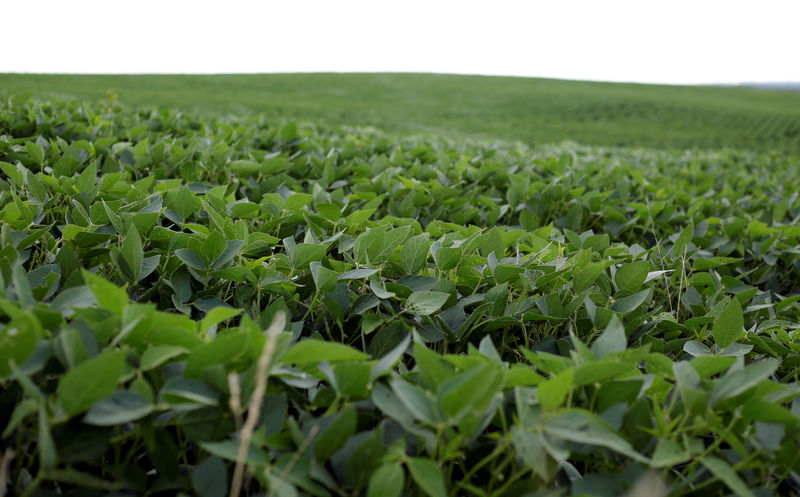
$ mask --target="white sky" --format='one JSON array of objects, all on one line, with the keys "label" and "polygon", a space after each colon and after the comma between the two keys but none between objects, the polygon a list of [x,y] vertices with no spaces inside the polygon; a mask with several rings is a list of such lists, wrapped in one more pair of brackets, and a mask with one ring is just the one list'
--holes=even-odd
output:
[{"label": "white sky", "polygon": [[703,1],[666,0],[524,1],[488,0],[481,1],[405,0],[400,1],[302,0],[225,1],[141,0],[68,1],[0,0],[3,48],[0,63],[0,72],[142,73],[367,72],[429,72],[532,76],[577,79],[673,83],[725,83],[761,81],[800,81],[800,0]]}]

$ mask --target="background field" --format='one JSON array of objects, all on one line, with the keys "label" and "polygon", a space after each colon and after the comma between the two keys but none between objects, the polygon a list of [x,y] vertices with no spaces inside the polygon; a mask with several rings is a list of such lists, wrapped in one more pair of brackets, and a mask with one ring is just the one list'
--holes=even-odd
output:
[{"label": "background field", "polygon": [[111,89],[123,103],[134,105],[165,105],[226,113],[262,112],[270,116],[288,117],[331,124],[370,125],[400,133],[427,131],[450,135],[522,141],[533,145],[570,140],[587,144],[637,146],[667,148],[709,148],[730,147],[795,153],[800,151],[800,92],[776,91],[750,88],[671,86],[588,82],[524,78],[415,74],[295,74],[184,76],[122,75],[114,76],[0,74],[0,92],[31,92],[38,95],[57,94],[91,99],[104,98]]}]

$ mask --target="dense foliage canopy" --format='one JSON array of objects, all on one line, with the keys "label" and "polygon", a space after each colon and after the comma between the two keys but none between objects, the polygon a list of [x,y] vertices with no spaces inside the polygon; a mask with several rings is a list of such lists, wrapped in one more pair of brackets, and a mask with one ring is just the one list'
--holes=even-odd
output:
[{"label": "dense foliage canopy", "polygon": [[[242,494],[412,496],[658,495],[657,487],[672,495],[786,495],[797,491],[800,466],[800,346],[795,337],[800,324],[800,162],[796,157],[743,151],[669,152],[571,146],[537,148],[426,136],[399,138],[370,129],[324,128],[257,117],[227,118],[156,108],[13,97],[0,104],[0,423],[0,445],[11,495],[228,495],[241,440],[247,475]],[[259,359],[266,348],[267,392],[253,402]],[[272,348],[265,332],[278,315],[289,317]],[[243,423],[260,406],[253,437],[241,437]]]}]

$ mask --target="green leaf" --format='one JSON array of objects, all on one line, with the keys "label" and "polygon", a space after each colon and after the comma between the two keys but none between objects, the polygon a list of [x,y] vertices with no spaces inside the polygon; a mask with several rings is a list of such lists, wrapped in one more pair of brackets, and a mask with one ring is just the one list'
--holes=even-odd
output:
[{"label": "green leaf", "polygon": [[646,289],[637,293],[620,299],[614,302],[611,307],[611,310],[625,315],[637,309],[648,297],[650,293],[650,289]]},{"label": "green leaf", "polygon": [[89,166],[87,166],[84,170],[78,177],[76,181],[76,185],[77,189],[81,192],[90,192],[94,187],[97,180],[97,166],[96,162],[92,162]]},{"label": "green leaf", "polygon": [[315,261],[309,264],[313,279],[316,287],[318,291],[326,293],[333,292],[336,288],[339,273],[330,269],[324,267],[321,262]]},{"label": "green leaf", "polygon": [[236,331],[223,334],[218,334],[213,341],[201,345],[194,348],[187,359],[183,374],[187,377],[199,377],[203,369],[209,365],[218,364],[228,364],[247,353],[249,349],[252,335],[246,331],[236,330]]},{"label": "green leaf", "polygon": [[22,264],[18,263],[13,265],[12,272],[12,279],[19,304],[24,309],[29,309],[34,306],[35,301],[32,294],[29,280],[23,269]]},{"label": "green leaf", "polygon": [[229,163],[228,166],[232,173],[238,176],[245,176],[252,175],[260,171],[262,166],[258,163],[250,160],[236,160]]},{"label": "green leaf", "polygon": [[582,386],[594,383],[602,384],[612,378],[614,378],[624,373],[629,373],[636,367],[628,363],[611,360],[599,360],[597,361],[589,362],[582,364],[576,368],[573,380],[574,386]]},{"label": "green leaf", "polygon": [[545,447],[542,439],[543,435],[523,428],[518,425],[514,425],[511,429],[511,434],[514,447],[521,458],[532,470],[544,480],[549,479],[550,474],[548,468],[548,453]]},{"label": "green leaf", "polygon": [[43,148],[33,141],[26,141],[25,145],[29,155],[37,164],[43,164],[44,160],[44,152]]},{"label": "green leaf", "polygon": [[295,344],[282,358],[282,362],[286,364],[300,364],[315,363],[323,361],[333,362],[338,361],[354,361],[366,359],[370,356],[347,346],[339,343],[315,339],[306,339]]},{"label": "green leaf", "polygon": [[560,406],[564,401],[572,385],[574,370],[572,367],[563,371],[554,377],[540,383],[537,388],[538,400],[543,409],[548,410],[553,410]]},{"label": "green leaf", "polygon": [[243,247],[244,243],[242,240],[227,240],[226,243],[225,248],[211,263],[211,268],[214,270],[218,270],[233,260]]},{"label": "green leaf", "polygon": [[124,241],[120,251],[119,269],[130,282],[135,284],[139,279],[142,270],[143,256],[143,251],[142,242],[138,231],[132,223],[128,230]]},{"label": "green leaf", "polygon": [[489,305],[489,309],[487,311],[490,315],[499,316],[505,311],[508,298],[508,291],[509,287],[508,283],[504,283],[493,287],[487,291],[484,298],[484,302]]},{"label": "green leaf", "polygon": [[51,434],[49,421],[47,417],[45,403],[41,402],[39,406],[38,427],[38,441],[39,463],[42,468],[47,469],[53,468],[57,462],[57,455],[54,442]]},{"label": "green leaf", "polygon": [[320,462],[324,464],[335,452],[345,445],[350,438],[354,435],[356,428],[357,415],[354,409],[350,407],[339,412],[334,419],[316,438],[313,445],[315,458]]},{"label": "green leaf", "polygon": [[497,364],[489,363],[474,368],[449,378],[441,383],[437,394],[441,410],[449,419],[451,423],[458,423],[464,416],[469,414],[482,419],[491,404],[493,399],[500,394],[503,383],[503,375]]},{"label": "green leaf", "polygon": [[728,371],[715,385],[709,397],[709,404],[713,406],[724,400],[738,395],[753,387],[770,376],[777,369],[778,363],[775,359],[766,359],[749,365],[744,368],[732,371]]},{"label": "green leaf", "polygon": [[618,268],[615,277],[615,281],[619,290],[625,290],[634,291],[640,288],[647,277],[650,267],[650,263],[646,261],[639,261],[628,264],[624,264]]},{"label": "green leaf", "polygon": [[0,170],[9,177],[17,188],[24,188],[24,175],[22,171],[15,166],[6,162],[0,161]]},{"label": "green leaf", "polygon": [[406,309],[410,312],[419,315],[426,316],[432,314],[440,309],[447,301],[450,297],[449,293],[430,291],[418,291],[411,294],[406,301]]},{"label": "green leaf", "polygon": [[0,377],[7,377],[11,372],[10,363],[13,362],[20,366],[35,350],[38,339],[38,331],[39,327],[35,317],[29,314],[21,314],[19,317],[13,320],[5,326],[0,327]]},{"label": "green leaf", "polygon": [[183,262],[189,267],[198,271],[205,271],[209,268],[207,264],[197,253],[190,249],[186,248],[182,248],[175,251],[175,255]]},{"label": "green leaf", "polygon": [[218,392],[211,388],[201,381],[197,380],[175,377],[166,381],[160,392],[161,401],[176,405],[187,404],[193,404],[197,406],[215,406],[218,404],[219,396]]},{"label": "green leaf", "polygon": [[102,308],[110,311],[118,316],[122,316],[125,308],[128,304],[128,296],[124,290],[116,285],[85,270],[83,274],[87,286],[94,295],[98,303]]},{"label": "green leaf", "polygon": [[688,225],[682,230],[673,246],[672,253],[673,257],[679,260],[682,260],[689,245],[691,243],[695,227],[693,221],[690,220]]},{"label": "green leaf", "polygon": [[605,262],[595,262],[589,264],[582,269],[576,272],[573,278],[573,285],[575,292],[580,292],[592,285],[603,272],[605,266]]},{"label": "green leaf", "polygon": [[295,269],[304,269],[313,261],[320,261],[324,258],[326,251],[326,247],[322,245],[309,244],[305,243],[300,243],[295,247],[292,259],[292,264]]},{"label": "green leaf", "polygon": [[723,349],[733,343],[742,334],[744,327],[742,308],[737,298],[733,298],[728,304],[713,325],[712,332],[715,342],[719,347]]},{"label": "green leaf", "polygon": [[740,497],[755,497],[755,494],[750,490],[745,482],[741,479],[733,468],[725,461],[719,458],[711,456],[707,456],[700,459],[701,463],[717,478],[721,481],[737,495]]},{"label": "green leaf", "polygon": [[377,469],[372,475],[369,481],[367,492],[367,497],[400,497],[405,483],[405,477],[403,469],[401,465],[397,463],[386,463]]},{"label": "green leaf", "polygon": [[61,405],[68,416],[73,416],[90,408],[95,402],[112,394],[122,373],[125,361],[124,352],[120,351],[110,351],[83,362],[66,373],[62,378],[57,389],[58,395]]},{"label": "green leaf", "polygon": [[763,400],[751,399],[744,404],[742,411],[742,416],[766,423],[781,423],[789,425],[795,425],[798,421],[798,417],[790,411],[776,403],[768,402]]},{"label": "green leaf", "polygon": [[430,244],[428,232],[407,239],[403,244],[401,251],[401,259],[404,269],[410,274],[414,274],[422,268],[427,259]]},{"label": "green leaf", "polygon": [[603,333],[595,340],[591,347],[593,354],[599,359],[610,353],[625,351],[627,347],[627,338],[622,324],[616,316],[612,317]]},{"label": "green leaf", "polygon": [[459,263],[462,256],[462,247],[442,247],[437,250],[434,255],[435,262],[438,268],[443,271],[455,268]]},{"label": "green leaf", "polygon": [[187,348],[179,346],[162,345],[160,346],[152,346],[145,350],[140,359],[140,369],[147,371],[155,368],[178,356],[190,352]]},{"label": "green leaf", "polygon": [[674,441],[669,439],[660,440],[652,456],[650,466],[654,468],[661,468],[670,467],[687,461],[691,456],[685,451],[681,445]]},{"label": "green leaf", "polygon": [[409,334],[403,339],[396,346],[373,365],[370,371],[370,381],[373,381],[384,374],[396,364],[400,360],[407,349],[411,339],[411,334]]},{"label": "green leaf", "polygon": [[313,199],[313,195],[306,193],[294,193],[286,199],[284,208],[289,211],[294,211],[298,210],[307,204]]},{"label": "green leaf", "polygon": [[403,380],[398,377],[393,377],[390,382],[392,390],[405,408],[412,414],[414,418],[430,425],[436,425],[442,419],[433,400],[427,391],[409,382]]},{"label": "green leaf", "polygon": [[[238,460],[239,440],[224,440],[217,442],[200,442],[199,446],[214,456],[234,462]],[[259,466],[265,465],[267,461],[263,451],[251,443],[245,455],[245,462],[252,465]]]},{"label": "green leaf", "polygon": [[447,497],[447,493],[443,474],[439,468],[435,463],[428,459],[420,458],[411,458],[408,462],[408,467],[413,479],[426,494],[430,497]]},{"label": "green leaf", "polygon": [[200,497],[223,497],[227,495],[228,487],[228,474],[226,466],[220,458],[215,456],[210,456],[192,470],[191,478],[192,486]]},{"label": "green leaf", "polygon": [[83,418],[83,422],[91,425],[100,426],[112,426],[134,421],[148,415],[154,410],[154,406],[149,402],[138,394],[127,390],[118,390],[109,396],[95,403]]},{"label": "green leaf", "polygon": [[206,314],[200,324],[200,334],[205,335],[214,326],[222,322],[232,318],[240,314],[242,310],[224,306],[220,306],[212,309]]},{"label": "green leaf", "polygon": [[359,269],[355,269],[345,272],[338,276],[338,281],[349,280],[362,279],[367,278],[375,274],[380,270],[374,269],[361,268]]},{"label": "green leaf", "polygon": [[607,448],[644,464],[648,464],[649,460],[634,450],[630,443],[619,435],[601,419],[586,411],[579,409],[571,409],[560,414],[546,422],[545,430],[550,436],[578,443],[593,445]]}]

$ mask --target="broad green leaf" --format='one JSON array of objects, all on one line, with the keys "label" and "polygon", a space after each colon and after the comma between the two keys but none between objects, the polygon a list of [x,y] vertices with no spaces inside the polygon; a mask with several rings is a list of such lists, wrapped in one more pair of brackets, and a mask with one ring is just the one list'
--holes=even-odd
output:
[{"label": "broad green leaf", "polygon": [[337,279],[340,281],[345,280],[351,280],[362,279],[367,278],[375,274],[380,270],[374,269],[361,268],[359,269],[354,269],[343,273],[339,275]]},{"label": "broad green leaf", "polygon": [[508,291],[509,287],[508,283],[503,283],[493,287],[487,291],[483,301],[489,305],[488,313],[496,317],[502,315],[505,310],[508,298]]},{"label": "broad green leaf", "polygon": [[779,405],[779,404],[756,399],[751,399],[744,404],[742,411],[742,416],[766,423],[781,423],[789,425],[795,425],[798,421],[798,417],[791,411]]},{"label": "broad green leaf", "polygon": [[438,268],[443,271],[455,268],[458,264],[462,256],[462,247],[442,247],[437,250],[434,255],[435,262]]},{"label": "broad green leaf", "polygon": [[564,401],[568,393],[571,388],[574,374],[574,369],[570,368],[563,371],[554,377],[540,383],[537,388],[539,402],[543,409],[548,410],[553,410],[560,406]]},{"label": "broad green leaf", "polygon": [[440,309],[447,301],[450,297],[449,293],[430,291],[418,291],[411,294],[406,301],[406,308],[409,312],[420,315],[425,316],[432,314]]},{"label": "broad green leaf", "polygon": [[165,345],[159,346],[151,346],[143,353],[140,359],[140,367],[144,372],[155,368],[178,356],[190,352],[187,348],[179,346]]},{"label": "broad green leaf", "polygon": [[151,413],[155,407],[152,404],[138,394],[127,390],[118,390],[109,396],[96,402],[89,410],[83,419],[84,423],[97,426],[112,426],[119,425],[139,419]]},{"label": "broad green leaf", "polygon": [[197,380],[175,377],[166,381],[159,393],[161,401],[176,405],[191,404],[195,407],[210,406],[212,407],[218,405],[219,393],[201,381]]},{"label": "broad green leaf", "polygon": [[44,152],[43,148],[33,141],[26,141],[25,145],[29,155],[37,164],[42,164],[44,161]]},{"label": "broad green leaf", "polygon": [[194,348],[188,356],[184,370],[184,375],[189,378],[196,377],[200,377],[203,369],[209,365],[218,364],[228,364],[248,353],[250,348],[250,342],[252,334],[237,330],[233,332],[222,334],[218,334],[212,341]]},{"label": "broad green leaf", "polygon": [[38,403],[32,399],[24,399],[16,404],[11,414],[10,419],[0,436],[3,438],[9,437],[24,419],[38,410]]},{"label": "broad green leaf", "polygon": [[673,246],[672,253],[673,257],[678,260],[682,260],[690,243],[691,243],[695,227],[693,222],[690,220],[688,225],[682,230]]},{"label": "broad green leaf", "polygon": [[637,309],[641,305],[643,304],[650,294],[650,289],[646,289],[632,295],[621,298],[613,303],[610,309],[625,315]]},{"label": "broad green leaf", "polygon": [[318,291],[328,293],[332,292],[335,290],[339,273],[330,269],[323,267],[321,262],[315,261],[310,263],[310,268],[315,285]]},{"label": "broad green leaf", "polygon": [[295,248],[292,259],[292,264],[295,269],[305,269],[311,261],[320,261],[325,257],[326,247],[323,245],[319,245],[303,243],[298,243]]},{"label": "broad green leaf", "polygon": [[700,461],[713,475],[724,483],[731,490],[740,497],[756,497],[752,491],[731,466],[725,461],[717,457],[709,456],[705,456]]},{"label": "broad green leaf", "polygon": [[127,305],[129,300],[125,290],[110,282],[84,270],[83,275],[88,287],[94,295],[98,303],[102,308],[110,311],[119,316],[122,316],[124,310]]},{"label": "broad green leaf", "polygon": [[182,248],[175,251],[175,255],[183,262],[188,266],[193,269],[199,271],[205,271],[209,268],[207,264],[197,253],[190,249],[186,248]]},{"label": "broad green leaf", "polygon": [[411,383],[398,378],[393,378],[390,382],[393,392],[407,410],[412,414],[414,418],[430,425],[436,425],[441,421],[441,417],[431,396],[427,391]]},{"label": "broad green leaf", "polygon": [[622,324],[616,316],[612,316],[611,320],[604,331],[592,344],[591,349],[595,356],[599,359],[610,353],[625,351],[627,347],[627,338]]},{"label": "broad green leaf", "polygon": [[688,460],[690,456],[681,445],[674,441],[669,439],[664,439],[659,441],[652,456],[650,466],[654,468],[661,468],[670,467],[684,462]]},{"label": "broad green leaf", "polygon": [[22,171],[15,166],[6,162],[0,161],[0,169],[5,175],[9,177],[17,188],[22,188],[24,185],[24,175]]},{"label": "broad green leaf", "polygon": [[401,252],[401,258],[404,269],[410,274],[414,274],[420,270],[426,262],[429,250],[430,241],[428,232],[407,239],[403,244]]},{"label": "broad green leaf", "polygon": [[20,312],[20,316],[5,325],[0,325],[0,377],[7,377],[11,372],[10,362],[13,362],[20,366],[35,350],[38,339],[38,334],[39,327],[36,319],[33,315]]},{"label": "broad green leaf", "polygon": [[367,497],[400,497],[405,483],[405,476],[402,466],[396,463],[386,463],[377,469],[372,475],[369,482],[367,490]]},{"label": "broad green leaf", "polygon": [[249,160],[235,160],[228,164],[228,166],[234,174],[244,176],[255,174],[255,173],[260,171],[261,165],[255,161]]},{"label": "broad green leaf", "polygon": [[618,289],[623,290],[635,291],[641,287],[647,277],[650,267],[650,263],[646,261],[640,261],[622,265],[616,270],[615,279]]},{"label": "broad green leaf", "polygon": [[220,307],[216,307],[209,311],[200,323],[200,331],[201,335],[205,334],[214,326],[222,322],[232,318],[240,314],[243,310],[221,306]]},{"label": "broad green leaf", "polygon": [[588,412],[580,409],[572,409],[559,414],[545,423],[545,431],[551,436],[572,442],[599,446],[607,448],[644,464],[648,464],[649,460],[634,450],[630,443],[617,433],[602,420]]},{"label": "broad green leaf", "polygon": [[368,359],[367,355],[343,344],[315,339],[306,339],[295,344],[282,358],[282,362],[286,364],[300,364],[315,363],[323,361],[333,362],[338,361],[354,361]]},{"label": "broad green leaf", "polygon": [[408,467],[413,479],[426,494],[430,497],[448,497],[443,474],[439,468],[435,463],[428,459],[422,458],[411,458],[408,462]]},{"label": "broad green leaf", "polygon": [[38,441],[39,463],[42,468],[47,469],[53,468],[57,462],[57,454],[49,423],[47,416],[45,403],[41,402],[39,406],[38,427]]},{"label": "broad green leaf", "polygon": [[577,386],[583,386],[589,384],[596,383],[601,384],[624,373],[628,373],[635,369],[635,366],[625,362],[621,362],[610,360],[597,360],[599,361],[587,362],[577,367],[574,374],[573,383]]},{"label": "broad green leaf", "polygon": [[97,180],[97,166],[96,162],[92,162],[89,166],[87,166],[84,170],[78,177],[76,181],[76,186],[80,192],[90,192],[94,187]]},{"label": "broad green leaf", "polygon": [[[198,443],[202,448],[214,456],[234,462],[238,461],[239,444],[239,440],[222,440],[224,441],[212,442],[208,441]],[[266,464],[267,460],[263,451],[251,443],[246,452],[244,460],[249,464],[257,466],[262,466]]]},{"label": "broad green leaf", "polygon": [[220,458],[215,456],[209,456],[192,470],[191,478],[192,486],[200,497],[226,497],[228,490],[228,474],[226,466]]},{"label": "broad green leaf", "polygon": [[138,282],[142,269],[142,263],[144,257],[142,243],[138,230],[131,224],[127,232],[120,251],[120,270],[130,282],[134,283]]},{"label": "broad green leaf", "polygon": [[495,364],[488,363],[451,377],[442,382],[438,390],[438,395],[442,412],[452,419],[457,420],[466,411],[472,409],[483,411],[488,405],[493,397],[500,393],[503,377],[502,373]]},{"label": "broad green leaf", "polygon": [[744,328],[743,317],[741,306],[737,298],[733,298],[728,304],[713,325],[712,332],[715,342],[720,348],[724,348],[733,343],[742,333]]},{"label": "broad green leaf", "polygon": [[111,395],[115,390],[118,380],[122,374],[125,358],[123,351],[109,351],[82,363],[70,370],[62,377],[57,389],[59,399],[61,405],[68,416],[73,416],[86,410],[99,400]]},{"label": "broad green leaf", "polygon": [[351,407],[343,410],[336,414],[333,420],[315,439],[313,445],[315,458],[323,464],[354,435],[356,428],[357,415],[355,410]]},{"label": "broad green leaf", "polygon": [[373,381],[384,374],[389,370],[400,360],[410,344],[411,336],[409,333],[401,342],[386,354],[373,365],[370,371],[370,381]]},{"label": "broad green leaf", "polygon": [[592,285],[602,273],[605,267],[605,263],[601,262],[595,262],[590,264],[576,272],[573,278],[573,286],[576,292],[580,292]]},{"label": "broad green leaf", "polygon": [[753,387],[770,376],[777,368],[778,364],[776,360],[772,359],[765,359],[749,365],[742,369],[727,372],[720,380],[718,380],[710,394],[709,403],[713,406],[724,400],[738,395]]}]

